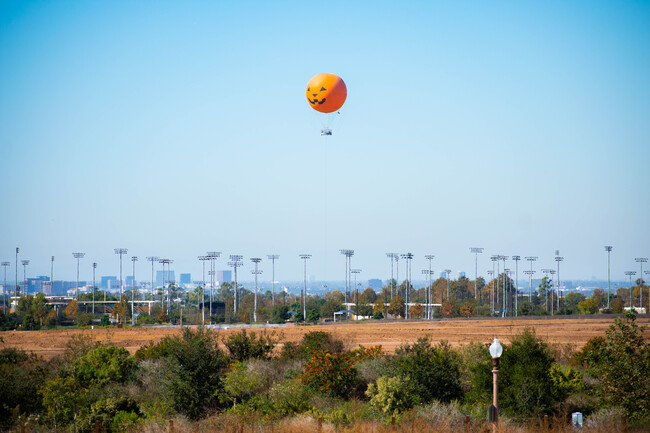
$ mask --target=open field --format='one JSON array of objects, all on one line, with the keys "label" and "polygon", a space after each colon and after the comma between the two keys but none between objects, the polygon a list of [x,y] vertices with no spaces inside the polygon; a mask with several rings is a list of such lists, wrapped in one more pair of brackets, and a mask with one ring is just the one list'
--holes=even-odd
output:
[{"label": "open field", "polygon": [[[594,336],[604,336],[607,329],[614,321],[614,316],[577,316],[572,318],[562,317],[523,318],[509,319],[450,319],[433,321],[389,322],[368,321],[357,323],[347,323],[313,326],[289,326],[275,330],[284,334],[283,341],[299,342],[305,333],[312,331],[325,331],[344,341],[348,348],[353,348],[360,344],[365,346],[382,345],[385,351],[391,353],[402,343],[415,341],[418,337],[430,335],[434,341],[445,340],[456,346],[472,342],[489,343],[496,336],[502,341],[508,342],[511,336],[521,332],[525,327],[534,328],[537,334],[546,339],[549,343],[572,344],[578,349]],[[181,334],[180,328],[114,328],[89,330],[75,329],[66,329],[35,331],[14,331],[0,332],[0,336],[4,341],[3,347],[16,347],[50,359],[63,353],[67,341],[74,335],[90,335],[96,340],[127,348],[132,355],[141,346],[152,340],[157,341],[167,335]],[[221,336],[240,331],[239,329],[214,330]],[[639,317],[637,322],[642,325],[650,325],[650,317]],[[650,339],[650,330],[646,329],[646,337]]]}]

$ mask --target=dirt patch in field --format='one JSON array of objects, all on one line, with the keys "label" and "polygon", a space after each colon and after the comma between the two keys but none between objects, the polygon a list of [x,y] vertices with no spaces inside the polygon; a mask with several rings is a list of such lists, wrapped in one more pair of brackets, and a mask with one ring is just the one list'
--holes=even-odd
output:
[{"label": "dirt patch in field", "polygon": [[[299,342],[305,333],[313,331],[326,331],[345,342],[346,348],[354,348],[360,345],[369,346],[382,345],[386,352],[391,353],[401,344],[414,342],[420,337],[428,335],[435,341],[445,340],[455,347],[472,342],[489,343],[495,337],[506,342],[526,328],[533,328],[539,336],[551,343],[570,344],[579,349],[593,336],[605,336],[606,331],[614,322],[614,316],[598,316],[586,318],[550,318],[482,319],[455,319],[431,321],[394,322],[372,321],[311,326],[292,326],[276,329],[268,329],[267,332],[283,333],[282,342]],[[67,342],[75,335],[89,335],[97,341],[127,348],[132,355],[139,347],[152,341],[156,342],[168,335],[180,335],[182,329],[176,328],[114,328],[87,330],[65,329],[34,331],[14,331],[0,332],[0,336],[4,341],[0,347],[16,347],[50,359],[63,353]],[[212,331],[221,336],[239,332],[240,329],[221,329]],[[650,324],[650,317],[637,318],[638,323],[644,325]],[[252,332],[264,332],[264,329],[255,328]],[[650,330],[646,330],[646,337],[650,339]]]}]

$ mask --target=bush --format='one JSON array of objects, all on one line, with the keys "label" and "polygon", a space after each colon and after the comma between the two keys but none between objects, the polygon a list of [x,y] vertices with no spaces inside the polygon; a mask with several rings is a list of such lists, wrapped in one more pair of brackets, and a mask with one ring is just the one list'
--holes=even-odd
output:
[{"label": "bush", "polygon": [[222,339],[223,344],[226,346],[231,358],[237,361],[245,361],[249,359],[270,359],[273,350],[279,341],[279,339],[274,331],[270,333],[263,332],[258,339],[255,331],[248,334],[246,330],[242,329],[239,333],[231,335]]},{"label": "bush", "polygon": [[43,386],[47,373],[44,363],[35,356],[14,348],[5,348],[0,351],[0,430],[10,426],[15,420],[15,416],[21,413],[32,413],[38,411],[41,406],[41,400],[37,390]]},{"label": "bush", "polygon": [[373,409],[384,415],[391,415],[409,409],[417,404],[419,399],[415,390],[409,377],[379,377],[376,384],[369,384],[366,394],[370,399],[370,404]]},{"label": "bush", "polygon": [[72,368],[74,377],[80,385],[87,387],[94,385],[102,386],[112,382],[121,383],[126,381],[129,377],[134,367],[134,360],[130,356],[126,349],[113,346],[106,346],[94,349],[75,361]]},{"label": "bush", "polygon": [[271,314],[271,323],[281,324],[286,322],[290,317],[288,311],[289,311],[289,307],[285,305],[277,305],[272,308]]},{"label": "bush", "polygon": [[431,345],[428,337],[421,337],[412,345],[406,344],[396,349],[396,355],[392,361],[399,375],[403,377],[409,377],[414,384],[414,389],[421,403],[426,403],[436,400],[446,402],[463,397],[460,379],[460,362],[458,354],[446,343],[442,342],[435,346]]},{"label": "bush", "polygon": [[348,397],[354,387],[356,379],[357,373],[350,355],[342,353],[332,353],[320,351],[314,354],[312,358],[306,363],[302,377],[302,383],[312,389],[334,397],[339,397],[344,398]]},{"label": "bush", "polygon": [[286,416],[305,412],[310,409],[309,398],[310,400],[310,394],[306,388],[300,383],[294,379],[288,379],[274,385],[270,391],[269,396],[277,414]]}]

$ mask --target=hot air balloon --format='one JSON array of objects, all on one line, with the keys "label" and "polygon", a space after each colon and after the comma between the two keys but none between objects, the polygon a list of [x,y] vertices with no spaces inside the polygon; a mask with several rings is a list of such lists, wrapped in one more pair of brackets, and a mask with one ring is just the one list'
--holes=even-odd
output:
[{"label": "hot air balloon", "polygon": [[309,103],[312,108],[317,111],[325,114],[323,129],[321,131],[321,135],[332,135],[330,126],[335,116],[343,105],[347,96],[347,89],[345,83],[339,76],[329,73],[320,73],[311,78],[306,89],[306,96]]}]

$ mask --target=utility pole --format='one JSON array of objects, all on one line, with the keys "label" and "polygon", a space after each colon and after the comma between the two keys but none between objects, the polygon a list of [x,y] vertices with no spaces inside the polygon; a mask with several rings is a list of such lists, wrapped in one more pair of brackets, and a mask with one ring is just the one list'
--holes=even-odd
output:
[{"label": "utility pole", "polygon": [[306,274],[306,266],[307,260],[311,258],[311,254],[300,254],[299,256],[304,262],[304,280],[303,303],[303,322],[306,322],[307,319],[306,314],[306,295],[307,291],[306,282],[307,279]]},{"label": "utility pole", "polygon": [[255,269],[251,272],[255,275],[255,279],[254,294],[255,292],[254,304],[253,321],[257,323],[257,309],[258,287],[258,275],[262,273],[262,271],[258,269],[258,264],[261,262],[261,258],[251,258],[250,260],[254,263]]},{"label": "utility pole", "polygon": [[608,259],[608,288],[607,305],[608,310],[609,308],[611,294],[610,283],[610,255],[613,248],[612,246],[606,246],[604,247],[607,253]]},{"label": "utility pole", "polygon": [[271,255],[267,255],[267,258],[272,261],[272,307],[274,307],[275,301],[275,292],[274,288],[275,282],[275,271],[274,273],[275,265],[275,259],[279,259],[279,255],[275,254],[269,254]]}]

